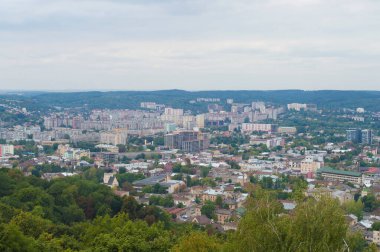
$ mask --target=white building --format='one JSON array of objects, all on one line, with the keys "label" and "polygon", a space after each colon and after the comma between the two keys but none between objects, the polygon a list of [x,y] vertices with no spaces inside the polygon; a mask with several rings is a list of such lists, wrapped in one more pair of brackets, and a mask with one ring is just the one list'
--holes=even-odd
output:
[{"label": "white building", "polygon": [[241,127],[242,132],[251,132],[255,131],[264,132],[274,132],[275,130],[275,125],[271,124],[267,124],[251,123],[242,123],[242,129]]},{"label": "white building", "polygon": [[169,108],[165,108],[164,113],[166,115],[182,116],[183,114],[183,109],[177,109]]},{"label": "white building", "polygon": [[9,156],[13,156],[14,154],[14,146],[12,145],[5,144],[1,144],[0,147],[0,157]]},{"label": "white building", "polygon": [[100,142],[104,144],[110,144],[115,146],[119,144],[126,144],[127,142],[127,130],[125,129],[114,129],[113,131],[103,132],[100,135]]},{"label": "white building", "polygon": [[364,113],[365,111],[365,109],[360,107],[356,109],[356,112],[359,113]]},{"label": "white building", "polygon": [[289,110],[294,110],[299,111],[308,109],[307,108],[307,104],[293,103],[289,104],[287,104],[288,111]]}]

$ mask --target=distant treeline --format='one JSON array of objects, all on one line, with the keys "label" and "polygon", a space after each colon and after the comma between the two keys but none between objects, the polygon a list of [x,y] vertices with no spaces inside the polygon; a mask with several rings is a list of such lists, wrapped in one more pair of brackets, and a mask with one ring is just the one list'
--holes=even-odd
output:
[{"label": "distant treeline", "polygon": [[350,108],[363,107],[367,110],[372,111],[380,111],[380,91],[348,91],[326,90],[315,91],[293,90],[284,90],[262,91],[243,90],[233,91],[228,90],[222,91],[195,91],[173,90],[162,90],[158,91],[118,91],[102,92],[98,91],[84,92],[65,92],[25,93],[21,95],[10,95],[13,99],[22,100],[30,106],[32,105],[46,107],[52,106],[69,107],[81,107],[86,106],[91,109],[94,108],[103,108],[118,109],[127,108],[134,109],[139,108],[141,102],[148,101],[150,102],[163,103],[169,106],[187,109],[196,112],[202,112],[207,110],[207,103],[190,103],[191,100],[196,100],[196,98],[220,98],[220,104],[226,104],[226,99],[230,98],[239,103],[249,103],[253,101],[263,101],[281,105],[294,102],[303,103],[311,103],[316,104],[321,108]]}]

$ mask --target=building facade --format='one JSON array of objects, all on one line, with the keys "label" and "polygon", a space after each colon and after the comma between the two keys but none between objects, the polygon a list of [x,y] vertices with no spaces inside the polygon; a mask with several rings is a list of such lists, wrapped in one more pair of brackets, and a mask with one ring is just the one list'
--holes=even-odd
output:
[{"label": "building facade", "polygon": [[164,138],[165,145],[167,148],[174,149],[178,149],[182,150],[186,152],[199,152],[208,149],[210,143],[209,136],[207,133],[203,133],[198,131],[193,131],[187,130],[189,131],[180,131],[174,132],[170,134],[166,134]]}]

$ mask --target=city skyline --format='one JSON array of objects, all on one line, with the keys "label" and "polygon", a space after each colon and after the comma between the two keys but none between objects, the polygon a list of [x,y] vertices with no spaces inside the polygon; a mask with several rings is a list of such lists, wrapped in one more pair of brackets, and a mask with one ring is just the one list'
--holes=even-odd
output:
[{"label": "city skyline", "polygon": [[76,0],[0,0],[0,251],[153,251],[172,252],[193,251],[228,252],[273,251],[340,251],[373,252],[380,251],[380,70],[380,0]]},{"label": "city skyline", "polygon": [[355,1],[297,0],[262,1],[180,1],[109,1],[48,1],[44,0],[14,1],[5,0],[0,3],[0,90],[103,90],[158,90],[173,89],[196,90],[265,90],[292,89],[315,90],[379,90],[380,45],[376,42],[380,40],[380,22],[377,17],[380,7],[380,3],[372,0]]}]

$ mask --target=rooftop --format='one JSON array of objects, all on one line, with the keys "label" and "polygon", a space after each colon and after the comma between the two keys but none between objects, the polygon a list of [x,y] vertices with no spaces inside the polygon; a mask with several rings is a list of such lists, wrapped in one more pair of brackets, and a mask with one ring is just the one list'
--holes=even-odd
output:
[{"label": "rooftop", "polygon": [[349,176],[361,177],[363,175],[360,172],[350,171],[339,170],[328,167],[322,167],[316,172],[321,173],[330,173]]},{"label": "rooftop", "polygon": [[153,176],[140,180],[133,182],[133,185],[154,185],[163,181],[166,179],[166,174],[162,174],[162,175]]}]

